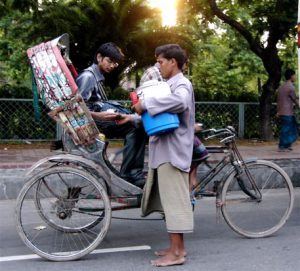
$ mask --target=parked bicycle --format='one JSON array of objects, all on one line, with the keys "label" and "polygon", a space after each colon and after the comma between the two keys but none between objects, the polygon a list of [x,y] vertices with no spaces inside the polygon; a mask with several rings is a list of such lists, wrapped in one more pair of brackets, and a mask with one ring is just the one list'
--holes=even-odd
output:
[{"label": "parked bicycle", "polygon": [[[201,136],[207,137],[204,139],[219,138],[222,145],[218,146],[205,146],[210,154],[214,153],[223,154],[222,159],[215,164],[206,159],[198,162],[204,166],[205,171],[204,175],[197,174],[198,179],[198,183],[191,192],[191,198],[194,209],[197,200],[206,197],[216,197],[216,201],[217,215],[221,211],[226,222],[234,231],[243,236],[250,238],[254,238],[265,237],[271,235],[277,231],[284,225],[292,210],[294,199],[293,186],[291,181],[287,174],[277,165],[271,161],[259,160],[255,158],[244,160],[238,149],[235,139],[235,131],[233,127],[229,127],[221,129],[210,129],[200,132]],[[118,149],[117,151],[110,154],[109,159],[112,164],[116,167],[122,158],[122,149]]]},{"label": "parked bicycle", "polygon": [[[209,169],[200,179],[198,184],[194,188],[191,194],[193,203],[195,204],[195,200],[207,196],[216,196],[216,209],[221,211],[226,222],[234,231],[243,236],[250,238],[256,238],[270,236],[280,229],[288,219],[293,208],[294,198],[293,186],[291,180],[284,170],[274,163],[270,161],[252,159],[248,160],[244,160],[237,147],[235,140],[235,133],[233,127],[229,127],[222,129],[210,129],[202,132],[202,134],[208,134],[206,139],[218,137],[223,146],[207,146],[209,153],[224,153],[223,158],[213,166],[205,162]],[[213,181],[213,191],[209,192],[206,188]]]}]

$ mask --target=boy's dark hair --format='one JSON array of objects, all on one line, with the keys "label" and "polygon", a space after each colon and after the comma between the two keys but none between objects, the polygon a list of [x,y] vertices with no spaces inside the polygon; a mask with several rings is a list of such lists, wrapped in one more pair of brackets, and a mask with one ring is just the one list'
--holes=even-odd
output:
[{"label": "boy's dark hair", "polygon": [[295,75],[295,71],[291,69],[288,69],[286,70],[284,75],[286,80],[288,80],[292,77],[291,76]]},{"label": "boy's dark hair", "polygon": [[109,42],[101,45],[100,45],[95,54],[93,63],[94,62],[96,64],[98,63],[97,58],[97,54],[99,54],[100,53],[102,57],[108,57],[113,61],[119,63],[124,60],[124,55],[120,48],[115,44],[113,42]]},{"label": "boy's dark hair", "polygon": [[176,61],[179,69],[182,70],[184,65],[185,64],[187,60],[187,56],[185,50],[184,50],[177,44],[166,44],[160,46],[155,49],[155,56],[157,57],[160,55],[165,58],[168,59],[172,59],[173,57]]}]

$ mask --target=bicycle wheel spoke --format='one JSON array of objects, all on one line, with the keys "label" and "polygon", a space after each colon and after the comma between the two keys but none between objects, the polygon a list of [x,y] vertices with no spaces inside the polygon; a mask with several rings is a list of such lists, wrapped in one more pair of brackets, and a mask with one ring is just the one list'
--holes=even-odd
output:
[{"label": "bicycle wheel spoke", "polygon": [[110,223],[111,215],[111,211],[109,199],[104,189],[93,176],[82,170],[72,168],[72,167],[61,166],[44,170],[31,178],[23,188],[17,200],[17,222],[19,233],[22,239],[28,247],[41,256],[51,260],[61,261],[77,259],[85,255],[94,249],[104,238]]},{"label": "bicycle wheel spoke", "polygon": [[263,237],[273,234],[283,226],[289,216],[292,209],[294,200],[293,189],[290,179],[282,169],[272,162],[266,161],[259,161],[248,163],[247,167],[254,181],[262,196],[256,199],[251,196],[255,194],[253,186],[246,174],[239,175],[239,181],[236,179],[234,171],[224,184],[222,192],[222,201],[223,203],[222,210],[225,220],[232,229],[241,235],[252,238]]}]

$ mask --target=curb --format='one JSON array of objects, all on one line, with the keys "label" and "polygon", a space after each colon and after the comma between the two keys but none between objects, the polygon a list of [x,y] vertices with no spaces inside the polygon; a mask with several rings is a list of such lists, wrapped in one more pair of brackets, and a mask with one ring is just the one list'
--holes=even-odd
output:
[{"label": "curb", "polygon": [[34,163],[0,163],[0,170],[3,169],[26,169],[31,167]]}]

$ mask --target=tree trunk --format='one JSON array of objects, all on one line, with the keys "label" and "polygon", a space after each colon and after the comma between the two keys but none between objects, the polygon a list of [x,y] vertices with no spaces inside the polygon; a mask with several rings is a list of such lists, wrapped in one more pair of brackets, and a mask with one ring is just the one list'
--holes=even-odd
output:
[{"label": "tree trunk", "polygon": [[259,102],[260,106],[260,131],[261,139],[268,141],[273,139],[272,122],[273,117],[274,119],[274,114],[272,114],[272,103],[274,100],[274,96],[277,89],[280,83],[281,75],[282,61],[279,59],[277,49],[271,50],[266,49],[263,55],[262,60],[269,77],[266,83],[262,86],[262,91]]},{"label": "tree trunk", "polygon": [[[265,69],[268,74],[268,81],[263,85],[260,100],[260,128],[261,138],[265,140],[271,140],[273,137],[271,122],[273,116],[271,111],[273,98],[276,90],[280,84],[282,63],[278,56],[277,43],[283,40],[294,26],[296,18],[297,1],[275,1],[272,5],[274,9],[275,14],[280,14],[284,8],[288,17],[283,16],[279,16],[275,19],[273,15],[269,16],[265,15],[258,10],[257,11],[257,16],[266,16],[267,27],[264,32],[270,33],[266,43],[264,45],[258,37],[254,37],[250,31],[250,29],[245,28],[245,26],[238,21],[231,17],[220,9],[217,4],[223,1],[209,0],[209,4],[213,14],[239,32],[247,41],[251,49],[258,57],[262,59]],[[286,5],[289,2],[290,5]]]},{"label": "tree trunk", "polygon": [[271,126],[272,120],[272,110],[271,112],[272,106],[272,101],[274,93],[270,84],[267,82],[263,87],[263,91],[261,97],[260,95],[259,105],[260,125],[260,138],[267,141],[273,139],[272,124]]}]

